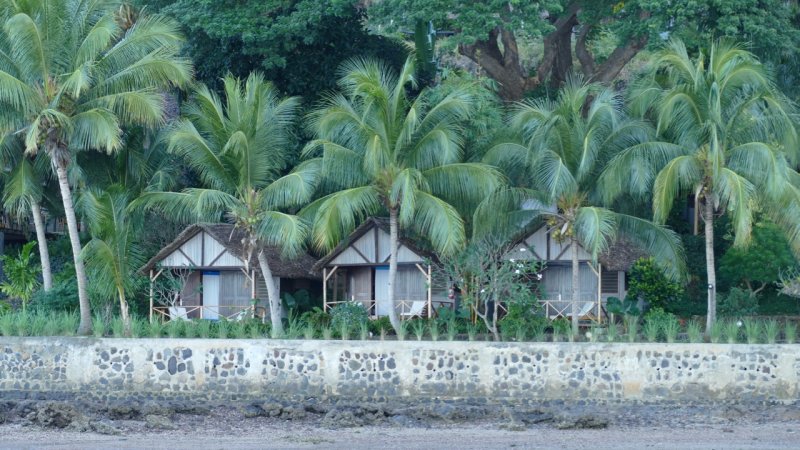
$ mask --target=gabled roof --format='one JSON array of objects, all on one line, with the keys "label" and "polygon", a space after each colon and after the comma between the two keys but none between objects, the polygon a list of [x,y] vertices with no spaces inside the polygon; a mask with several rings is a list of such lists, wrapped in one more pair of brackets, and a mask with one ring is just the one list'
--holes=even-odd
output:
[{"label": "gabled roof", "polygon": [[[333,250],[323,257],[314,265],[313,270],[319,272],[345,250],[374,228],[384,231],[387,235],[390,234],[389,218],[379,218],[371,217],[367,219],[346,238],[341,241]],[[434,253],[423,249],[405,236],[401,235],[399,239],[399,244],[423,258],[430,259],[435,259]]]},{"label": "gabled roof", "polygon": [[[607,250],[603,252],[598,256],[598,260],[606,270],[615,271],[628,271],[638,259],[647,256],[646,252],[638,246],[629,240],[623,237],[618,237],[615,242],[611,244]],[[526,239],[547,226],[537,221],[526,227],[511,240],[511,245],[516,246],[524,243]]]},{"label": "gabled roof", "polygon": [[[156,267],[166,258],[199,233],[204,232],[211,237],[233,256],[243,263],[246,257],[243,243],[245,236],[243,231],[231,224],[219,223],[203,223],[191,225],[183,230],[172,242],[163,248],[141,268],[140,272],[145,273]],[[280,249],[276,247],[266,247],[265,251],[273,276],[284,278],[319,278],[319,275],[311,272],[311,268],[317,260],[305,252],[291,259],[282,258]],[[250,265],[257,269],[257,264],[254,257]]]}]

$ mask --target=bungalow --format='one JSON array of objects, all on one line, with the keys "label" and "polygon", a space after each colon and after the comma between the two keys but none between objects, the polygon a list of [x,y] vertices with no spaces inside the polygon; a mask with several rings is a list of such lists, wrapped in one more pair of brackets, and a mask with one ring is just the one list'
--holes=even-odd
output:
[{"label": "bungalow", "polygon": [[314,271],[323,273],[323,303],[326,311],[338,304],[349,301],[361,302],[372,317],[387,316],[392,307],[396,308],[402,317],[425,315],[431,317],[434,307],[453,303],[447,297],[447,282],[432,270],[432,255],[416,246],[408,239],[401,237],[397,256],[398,266],[394,305],[388,304],[388,283],[390,248],[389,220],[381,218],[369,218],[355,230],[332,251],[316,263]]},{"label": "bungalow", "polygon": [[539,286],[545,312],[550,318],[571,316],[574,308],[579,308],[577,312],[582,317],[590,317],[600,321],[603,314],[603,305],[609,297],[625,298],[626,290],[626,272],[644,253],[625,239],[620,239],[598,258],[599,265],[592,263],[591,255],[582,247],[578,247],[579,273],[579,305],[572,305],[572,250],[570,242],[560,242],[552,237],[552,230],[545,226],[541,226],[531,233],[525,233],[514,242],[506,256],[507,259],[538,260],[546,263]]},{"label": "bungalow", "polygon": [[[141,268],[140,272],[150,277],[150,318],[198,318],[211,319],[239,317],[243,314],[264,315],[268,307],[266,286],[253,256],[250,264],[245,264],[244,233],[230,224],[216,223],[212,224],[197,224],[189,226]],[[307,254],[288,260],[283,258],[279,249],[268,246],[266,253],[274,279],[282,294],[302,289],[314,290],[320,278],[309,271],[317,260]],[[167,273],[174,280],[178,280],[177,292],[165,299],[157,291],[157,281]]]}]

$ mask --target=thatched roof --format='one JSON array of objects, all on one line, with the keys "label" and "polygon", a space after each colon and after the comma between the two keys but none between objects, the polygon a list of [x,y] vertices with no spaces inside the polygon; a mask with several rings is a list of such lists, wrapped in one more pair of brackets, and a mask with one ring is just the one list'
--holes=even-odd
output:
[{"label": "thatched roof", "polygon": [[[340,242],[333,250],[323,257],[314,265],[313,270],[318,272],[336,257],[370,230],[373,228],[377,228],[389,234],[390,233],[389,218],[383,218],[369,217],[347,237]],[[401,234],[399,238],[399,243],[418,255],[423,258],[435,259],[435,255],[431,252],[423,249],[407,237]]]},{"label": "thatched roof", "polygon": [[649,256],[645,251],[628,240],[624,238],[618,238],[615,243],[610,246],[608,250],[599,255],[599,259],[604,268],[611,271],[628,271],[638,259]]},{"label": "thatched roof", "polygon": [[[648,256],[647,252],[629,240],[623,237],[619,237],[607,250],[598,256],[598,260],[606,270],[615,271],[628,271],[638,259]],[[535,233],[545,226],[541,220],[535,220],[525,227],[511,240],[512,246],[521,243],[528,237]]]},{"label": "thatched roof", "polygon": [[[231,254],[242,261],[246,259],[244,247],[245,235],[243,231],[230,224],[220,223],[203,223],[191,225],[183,230],[172,242],[163,248],[141,268],[140,272],[145,273],[154,268],[163,260],[186,242],[199,233],[204,231],[211,236],[225,248]],[[320,278],[319,274],[310,270],[317,260],[305,252],[291,259],[286,259],[281,256],[281,250],[276,247],[266,247],[264,251],[274,276],[282,278]],[[253,256],[250,262],[251,266],[257,268],[258,264]]]}]

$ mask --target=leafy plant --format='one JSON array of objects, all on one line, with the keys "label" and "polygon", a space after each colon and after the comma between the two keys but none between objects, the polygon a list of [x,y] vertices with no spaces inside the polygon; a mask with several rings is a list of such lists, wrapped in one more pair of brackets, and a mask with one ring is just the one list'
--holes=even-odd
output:
[{"label": "leafy plant", "polygon": [[662,324],[658,319],[652,318],[644,318],[643,332],[648,342],[657,342],[660,335],[661,334]]},{"label": "leafy plant", "polygon": [[362,324],[366,324],[369,319],[367,311],[360,302],[344,302],[333,307],[330,312],[331,320],[330,324],[333,329],[337,331],[342,339],[349,339],[349,336],[358,334]]},{"label": "leafy plant", "polygon": [[617,324],[612,322],[607,325],[606,332],[606,340],[609,342],[616,342],[619,337],[619,330]]},{"label": "leafy plant", "polygon": [[179,338],[183,334],[184,324],[184,320],[171,320],[166,324],[166,328],[167,334],[170,338]]},{"label": "leafy plant", "polygon": [[787,320],[784,325],[784,340],[787,344],[791,344],[795,343],[797,336],[797,324],[789,320]]},{"label": "leafy plant", "polygon": [[411,328],[417,340],[420,341],[423,339],[427,325],[426,321],[423,319],[413,319],[411,322]]},{"label": "leafy plant", "polygon": [[100,338],[105,336],[107,329],[106,317],[100,314],[95,314],[94,318],[92,321],[92,332],[95,337]]},{"label": "leafy plant", "polygon": [[394,331],[396,331],[397,339],[400,341],[404,341],[406,338],[408,334],[409,321],[405,320],[403,320],[402,322],[401,320],[399,327]]},{"label": "leafy plant", "polygon": [[738,318],[757,314],[758,310],[758,299],[748,291],[740,288],[734,287],[725,295],[720,295],[718,301],[718,313],[720,317],[725,317]]},{"label": "leafy plant", "polygon": [[627,338],[630,343],[636,342],[638,335],[639,316],[624,316],[624,325]]},{"label": "leafy plant", "polygon": [[470,342],[475,341],[480,328],[478,324],[477,323],[469,322],[467,325],[467,333],[468,339]]},{"label": "leafy plant", "polygon": [[680,323],[677,317],[672,315],[662,320],[662,327],[665,338],[668,343],[672,343],[676,342],[678,334],[680,331]]},{"label": "leafy plant", "polygon": [[325,340],[330,340],[332,339],[333,331],[330,325],[329,324],[327,325],[323,325],[321,330],[322,334],[322,338]]},{"label": "leafy plant", "polygon": [[231,323],[223,318],[216,322],[217,334],[218,339],[226,339],[230,337],[231,331]]},{"label": "leafy plant", "polygon": [[746,318],[742,321],[744,326],[745,336],[748,344],[757,344],[761,337],[762,332],[761,321],[751,318]]},{"label": "leafy plant", "polygon": [[378,335],[382,332],[385,334],[392,329],[391,322],[387,316],[382,316],[375,319],[369,321],[369,328],[373,335]]},{"label": "leafy plant", "polygon": [[203,339],[207,339],[211,337],[211,332],[212,324],[210,320],[199,320],[196,326],[198,336]]},{"label": "leafy plant", "polygon": [[631,268],[627,277],[629,284],[626,301],[636,302],[640,297],[652,307],[658,307],[663,308],[680,297],[682,293],[682,289],[680,284],[666,277],[662,268],[651,258],[641,258],[635,262]]},{"label": "leafy plant", "polygon": [[147,327],[147,333],[150,338],[161,338],[163,335],[163,330],[164,328],[162,323],[157,319],[150,322]]},{"label": "leafy plant", "polygon": [[8,313],[6,314],[0,315],[0,334],[7,337],[14,335],[15,323],[15,314]]},{"label": "leafy plant", "polygon": [[36,246],[36,241],[32,241],[23,245],[17,255],[13,256],[8,254],[0,255],[0,259],[6,279],[0,285],[0,291],[10,297],[18,299],[22,302],[22,309],[24,313],[27,309],[27,305],[36,290],[39,286],[38,276],[41,272],[41,267],[35,263],[35,256],[32,249]]},{"label": "leafy plant", "polygon": [[764,335],[766,343],[771,344],[776,344],[777,340],[780,333],[780,326],[778,321],[774,319],[770,319],[763,322],[763,327]]},{"label": "leafy plant", "polygon": [[370,334],[369,327],[367,322],[364,322],[360,324],[359,335],[360,339],[363,340],[368,340],[370,336]]},{"label": "leafy plant", "polygon": [[[721,321],[715,321],[712,325],[710,332],[710,339],[711,343],[720,343],[725,333],[725,323]],[[737,334],[738,332],[738,326],[737,328]]]},{"label": "leafy plant", "polygon": [[438,321],[434,320],[430,320],[428,324],[429,330],[429,334],[431,338],[432,341],[438,341],[439,339],[440,333],[441,331],[440,326]]},{"label": "leafy plant", "polygon": [[741,321],[729,320],[724,323],[723,333],[726,340],[728,344],[736,344],[739,340],[740,330],[742,323]]},{"label": "leafy plant", "polygon": [[686,331],[688,339],[690,343],[703,343],[703,337],[701,325],[696,321],[689,321],[687,324]]},{"label": "leafy plant", "polygon": [[638,303],[637,299],[630,295],[628,295],[623,302],[618,297],[608,297],[606,305],[606,309],[608,313],[623,316],[628,315],[637,316],[641,314],[641,313],[638,307]]},{"label": "leafy plant", "polygon": [[188,338],[193,338],[197,337],[198,333],[197,324],[195,321],[186,321],[183,325],[183,337]]},{"label": "leafy plant", "polygon": [[571,326],[570,322],[566,319],[562,318],[557,318],[551,322],[553,333],[553,342],[560,341],[563,337],[568,335],[572,336],[571,330]]},{"label": "leafy plant", "polygon": [[309,340],[315,339],[314,338],[316,334],[316,329],[314,325],[310,323],[306,323],[303,331],[303,335],[304,339]]}]

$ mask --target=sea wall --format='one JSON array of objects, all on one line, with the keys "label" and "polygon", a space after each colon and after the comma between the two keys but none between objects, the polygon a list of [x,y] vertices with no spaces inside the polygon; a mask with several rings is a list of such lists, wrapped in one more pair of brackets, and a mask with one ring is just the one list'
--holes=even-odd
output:
[{"label": "sea wall", "polygon": [[189,400],[216,401],[318,396],[363,398],[480,398],[511,401],[562,400],[667,402],[672,401],[797,401],[800,394],[800,345],[534,343],[254,340],[42,338],[0,338],[0,399],[23,398],[60,399],[75,397],[96,400]]}]

